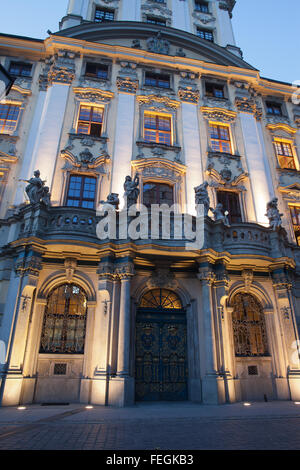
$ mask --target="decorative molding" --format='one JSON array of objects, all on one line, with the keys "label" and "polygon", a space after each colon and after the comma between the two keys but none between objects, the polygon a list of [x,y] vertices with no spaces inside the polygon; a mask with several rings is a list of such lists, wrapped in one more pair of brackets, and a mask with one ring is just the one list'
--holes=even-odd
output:
[{"label": "decorative molding", "polygon": [[279,130],[281,130],[287,133],[292,135],[296,134],[298,130],[292,127],[288,124],[284,123],[278,123],[272,124],[270,123],[266,125],[266,128],[272,132],[273,133],[274,133]]},{"label": "decorative molding", "polygon": [[178,282],[176,281],[174,273],[173,273],[167,268],[157,268],[151,275],[146,284],[148,289],[158,288],[175,289],[178,287]]},{"label": "decorative molding", "polygon": [[[70,152],[70,150],[66,149],[62,150],[61,155],[73,168],[82,169],[95,169],[104,166],[110,159],[110,157],[104,150],[100,156],[94,157],[92,153],[86,148],[86,149],[79,154],[79,157]],[[103,168],[101,173],[106,173]]]},{"label": "decorative molding", "polygon": [[170,99],[169,97],[165,96],[151,94],[149,95],[138,95],[137,97],[137,101],[138,101],[140,105],[146,105],[152,109],[162,110],[162,108],[168,108],[174,110],[175,110],[180,106],[180,102],[175,100]]},{"label": "decorative molding", "polygon": [[158,31],[157,35],[153,37],[150,37],[147,41],[147,50],[150,52],[167,55],[169,55],[170,47],[170,42],[167,40],[162,38],[162,35],[160,31]]},{"label": "decorative molding", "polygon": [[246,269],[242,271],[242,276],[244,283],[244,289],[246,293],[249,293],[250,291],[253,280],[253,270],[251,269]]},{"label": "decorative molding", "polygon": [[77,265],[77,260],[74,258],[66,258],[64,262],[64,265],[66,273],[66,278],[68,282],[71,282],[73,278]]},{"label": "decorative molding", "polygon": [[109,91],[92,88],[85,88],[79,87],[81,88],[73,88],[73,90],[76,96],[76,98],[82,101],[86,101],[94,103],[106,103],[110,101],[114,96],[114,93]]},{"label": "decorative molding", "polygon": [[220,121],[228,123],[231,123],[235,121],[237,116],[237,113],[232,111],[221,108],[211,107],[201,107],[201,111],[204,117],[208,120]]},{"label": "decorative molding", "polygon": [[199,100],[200,94],[199,90],[195,90],[191,87],[188,87],[184,88],[179,88],[178,93],[179,99],[184,102],[192,103],[197,104]]}]

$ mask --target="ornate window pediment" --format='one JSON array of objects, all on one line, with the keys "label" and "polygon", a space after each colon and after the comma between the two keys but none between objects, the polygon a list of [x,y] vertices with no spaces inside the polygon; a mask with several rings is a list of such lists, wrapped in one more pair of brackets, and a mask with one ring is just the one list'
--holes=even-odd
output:
[{"label": "ornate window pediment", "polygon": [[214,121],[220,121],[226,123],[231,123],[235,121],[237,116],[237,113],[223,108],[211,107],[201,107],[201,111],[205,119],[206,119]]},{"label": "ornate window pediment", "polygon": [[114,93],[106,90],[103,90],[95,88],[87,88],[81,87],[79,88],[74,88],[73,90],[75,94],[76,99],[83,102],[96,103],[102,104],[109,103],[114,96]]}]

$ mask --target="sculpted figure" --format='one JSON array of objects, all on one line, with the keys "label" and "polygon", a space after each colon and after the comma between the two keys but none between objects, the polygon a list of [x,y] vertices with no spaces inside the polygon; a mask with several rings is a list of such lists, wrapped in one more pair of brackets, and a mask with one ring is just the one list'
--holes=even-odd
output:
[{"label": "sculpted figure", "polygon": [[222,203],[218,203],[216,207],[216,209],[211,209],[214,215],[214,220],[217,221],[221,220],[225,225],[229,226],[228,212],[227,211],[224,213],[223,207]]},{"label": "sculpted figure", "polygon": [[139,185],[139,178],[137,174],[136,174],[133,180],[130,176],[127,176],[125,180],[124,186],[125,194],[124,194],[126,201],[127,208],[128,208],[134,204],[136,204],[140,191],[138,187]]},{"label": "sculpted figure", "polygon": [[267,205],[267,212],[265,215],[268,217],[270,226],[273,230],[275,230],[280,227],[281,227],[282,223],[281,216],[282,218],[283,214],[280,214],[278,208],[278,198],[273,198]]},{"label": "sculpted figure", "polygon": [[41,199],[41,203],[42,201],[46,206],[50,206],[51,205],[50,200],[51,195],[49,191],[49,187],[46,187],[46,185],[43,189],[43,194]]},{"label": "sculpted figure", "polygon": [[107,196],[107,200],[105,201],[101,201],[101,204],[109,204],[115,208],[115,210],[118,210],[119,206],[119,198],[117,193],[111,193]]},{"label": "sculpted figure", "polygon": [[40,202],[41,198],[43,195],[43,189],[44,183],[41,179],[40,176],[40,172],[41,171],[37,170],[34,173],[34,177],[29,180],[24,180],[29,183],[26,187],[25,190],[29,198],[30,203],[33,204]]},{"label": "sculpted figure", "polygon": [[204,216],[208,216],[208,214],[210,207],[210,201],[207,188],[209,183],[205,182],[194,188],[195,194],[195,200],[196,206],[202,204],[204,207]]}]

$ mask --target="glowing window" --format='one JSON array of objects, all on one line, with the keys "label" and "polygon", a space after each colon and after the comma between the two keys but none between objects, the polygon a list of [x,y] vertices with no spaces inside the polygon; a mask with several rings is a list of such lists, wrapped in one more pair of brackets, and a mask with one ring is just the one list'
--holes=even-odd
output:
[{"label": "glowing window", "polygon": [[17,124],[20,110],[20,106],[19,105],[7,104],[0,104],[0,133],[3,134],[11,134],[15,131]]},{"label": "glowing window", "polygon": [[77,128],[77,134],[87,134],[96,137],[101,137],[103,118],[103,108],[83,105],[81,105],[80,108],[78,121]]},{"label": "glowing window", "polygon": [[213,151],[227,153],[232,153],[232,150],[230,136],[230,131],[228,126],[226,126],[210,123],[209,127],[211,146]]},{"label": "glowing window", "polygon": [[296,169],[296,167],[293,152],[291,143],[280,141],[275,141],[275,147],[278,160],[281,169]]},{"label": "glowing window", "polygon": [[148,142],[159,143],[169,145],[171,145],[171,117],[155,114],[145,113],[144,118],[144,140]]},{"label": "glowing window", "polygon": [[142,298],[140,305],[141,308],[164,309],[182,309],[182,305],[181,301],[177,295],[177,294],[172,291],[165,289],[161,289],[157,288],[159,289],[154,289],[146,292]]},{"label": "glowing window", "polygon": [[86,326],[87,300],[85,292],[80,287],[73,284],[64,284],[51,292],[48,298],[44,316],[43,326],[41,338],[40,353],[53,353],[76,354],[84,354],[84,347]]}]

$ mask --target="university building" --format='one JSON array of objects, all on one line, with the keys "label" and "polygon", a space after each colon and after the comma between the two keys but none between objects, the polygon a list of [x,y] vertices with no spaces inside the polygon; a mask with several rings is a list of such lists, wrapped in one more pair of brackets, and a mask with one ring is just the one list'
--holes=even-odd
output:
[{"label": "university building", "polygon": [[[49,32],[46,40],[1,34],[0,63],[15,80],[10,92],[0,103],[0,223],[1,245],[0,272],[0,336],[2,351],[0,398],[2,406],[36,403],[83,403],[124,406],[140,401],[188,400],[205,404],[220,404],[241,401],[300,400],[299,324],[300,320],[300,112],[293,85],[262,77],[258,69],[246,62],[234,38],[231,21],[236,0],[71,0],[57,32]],[[175,238],[173,222],[170,237],[163,236],[164,222],[160,222],[158,233],[139,240],[129,236],[101,239],[96,232],[101,219],[97,209],[101,201],[113,201],[117,209],[118,232],[122,229],[119,214],[126,212],[123,183],[138,177],[138,202],[149,208],[152,204],[176,205],[180,214],[189,214],[195,223],[195,188],[207,182],[210,209],[203,222],[203,246],[194,248],[184,235]],[[212,215],[219,203],[228,214],[227,221]],[[277,220],[273,226],[266,214],[271,200]]]}]

